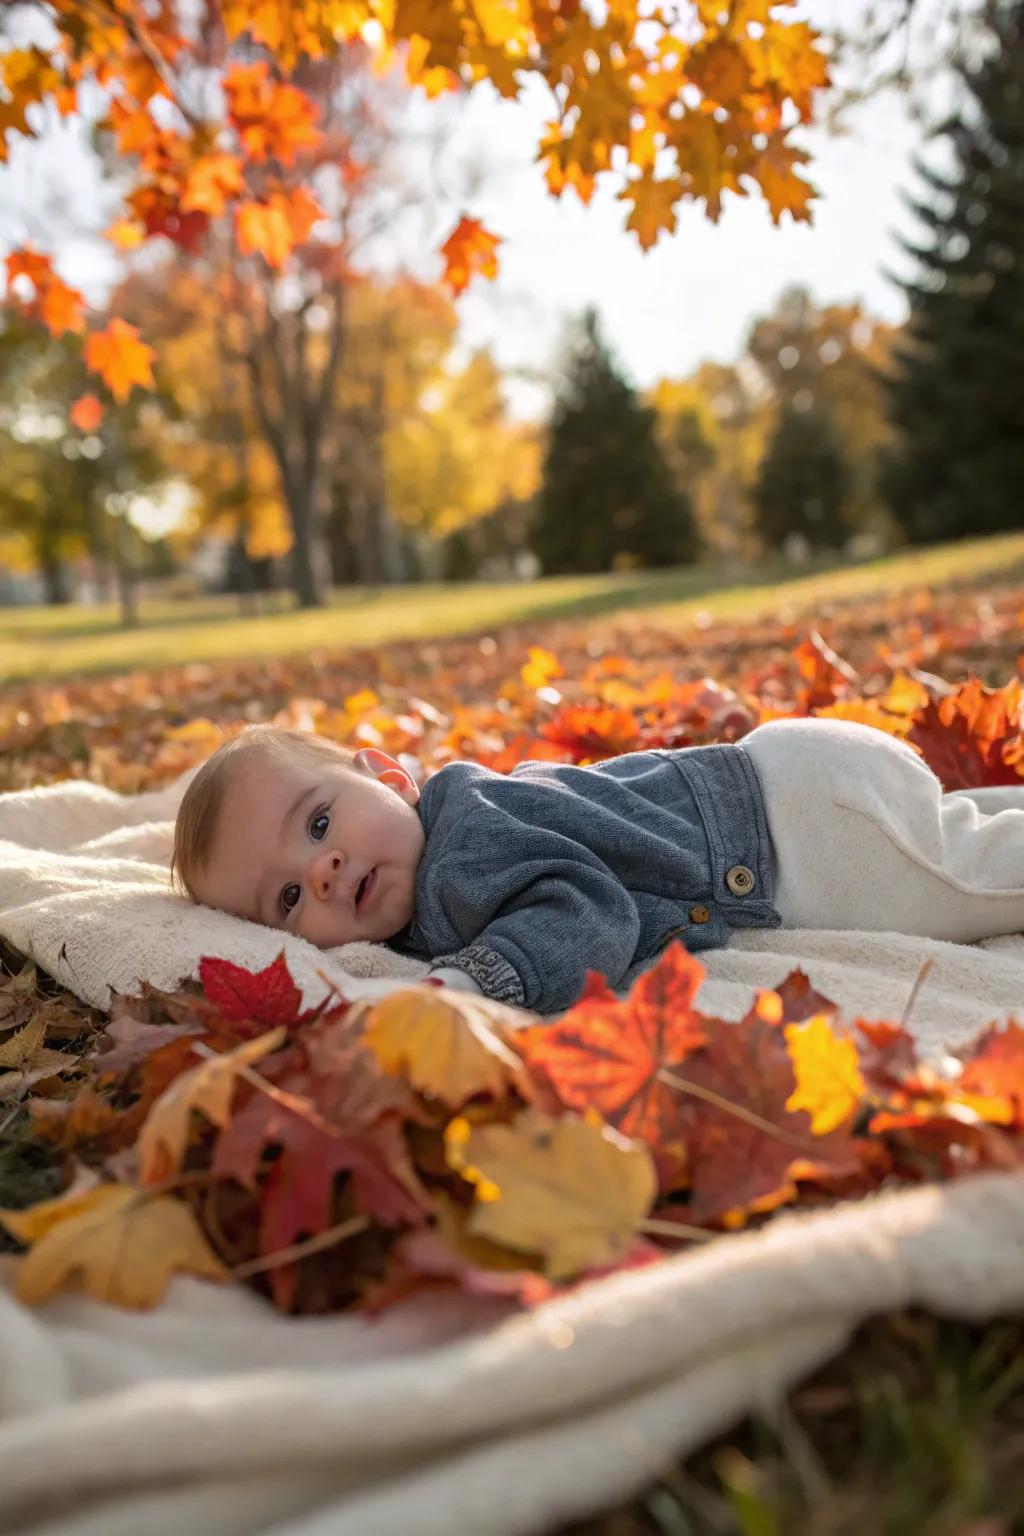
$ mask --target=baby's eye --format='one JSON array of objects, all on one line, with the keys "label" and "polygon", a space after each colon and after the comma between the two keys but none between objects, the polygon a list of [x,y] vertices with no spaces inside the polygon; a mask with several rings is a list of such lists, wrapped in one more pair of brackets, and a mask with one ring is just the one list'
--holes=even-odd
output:
[{"label": "baby's eye", "polygon": [[310,825],[310,833],[313,838],[318,841],[322,840],[326,835],[329,824],[329,816],[327,812],[318,812],[312,819]]},{"label": "baby's eye", "polygon": [[282,890],[281,897],[281,905],[285,912],[291,911],[298,902],[300,894],[300,888],[297,884],[293,883],[288,885]]}]

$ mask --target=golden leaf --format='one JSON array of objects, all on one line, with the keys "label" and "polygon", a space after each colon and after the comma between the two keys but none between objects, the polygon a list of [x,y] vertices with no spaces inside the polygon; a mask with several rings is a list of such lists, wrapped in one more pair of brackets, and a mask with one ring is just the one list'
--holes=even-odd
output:
[{"label": "golden leaf", "polygon": [[825,1015],[819,1014],[803,1022],[786,1026],[784,1031],[796,1078],[796,1088],[786,1101],[785,1108],[794,1112],[804,1108],[810,1115],[812,1133],[823,1136],[848,1120],[866,1093],[866,1085],[860,1070],[857,1050],[853,1041],[836,1035]]},{"label": "golden leaf", "polygon": [[[521,1021],[522,1015],[491,1001],[451,989],[416,987],[400,990],[373,1004],[364,1004],[365,1030],[364,1041],[386,1073],[405,1076],[414,1089],[441,1098],[450,1108],[458,1108],[476,1094],[487,1092],[501,1099],[522,1071],[521,1059],[503,1043],[493,1027]],[[353,1019],[360,1019],[360,1011],[353,1011]]]},{"label": "golden leaf", "polygon": [[445,1143],[449,1165],[476,1186],[476,1197],[468,1227],[471,1233],[511,1248],[542,1256],[548,1278],[566,1281],[591,1268],[616,1262],[627,1253],[656,1194],[657,1182],[653,1161],[646,1148],[619,1135],[596,1116],[552,1118],[529,1108],[510,1125],[490,1124],[473,1129],[465,1119],[455,1119],[446,1130]]},{"label": "golden leaf", "polygon": [[61,1197],[22,1211],[0,1210],[0,1221],[19,1242],[32,1245],[30,1253],[18,1265],[15,1289],[20,1300],[33,1305],[77,1280],[96,1299],[132,1307],[150,1307],[162,1297],[172,1271],[184,1271],[218,1280],[227,1279],[226,1272],[208,1245],[189,1207],[169,1196],[146,1197],[130,1185],[100,1184],[85,1192]]}]

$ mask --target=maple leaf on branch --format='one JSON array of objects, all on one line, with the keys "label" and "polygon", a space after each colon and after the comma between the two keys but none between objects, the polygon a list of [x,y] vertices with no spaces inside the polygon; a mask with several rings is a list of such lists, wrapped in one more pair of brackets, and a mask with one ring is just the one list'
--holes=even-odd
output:
[{"label": "maple leaf on branch", "polygon": [[497,248],[503,240],[485,229],[479,220],[463,215],[440,250],[444,263],[443,280],[457,296],[465,290],[473,276],[477,274],[493,279],[497,274]]},{"label": "maple leaf on branch", "polygon": [[85,344],[85,364],[103,379],[119,403],[125,402],[136,386],[146,389],[153,389],[154,382],[151,364],[155,351],[140,339],[137,328],[115,317],[110,320],[106,329],[91,333]]},{"label": "maple leaf on branch", "polygon": [[28,247],[24,247],[11,253],[6,259],[7,283],[14,299],[25,315],[40,319],[54,337],[58,337],[68,332],[78,333],[84,329],[85,302],[81,293],[64,282],[53,269],[51,258]]}]

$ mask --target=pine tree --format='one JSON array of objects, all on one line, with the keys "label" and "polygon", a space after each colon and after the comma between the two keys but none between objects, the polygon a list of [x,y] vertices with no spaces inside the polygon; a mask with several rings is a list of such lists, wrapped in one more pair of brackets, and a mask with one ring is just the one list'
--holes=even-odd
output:
[{"label": "pine tree", "polygon": [[537,513],[530,531],[530,543],[545,573],[605,571],[617,561],[645,567],[688,563],[695,558],[698,545],[689,497],[675,488],[656,436],[656,413],[640,404],[635,393],[616,368],[600,336],[596,311],[591,308],[583,316],[582,333],[570,357],[565,382],[552,414]]},{"label": "pine tree", "polygon": [[844,515],[850,488],[850,471],[837,434],[828,413],[818,407],[800,411],[793,404],[784,404],[780,411],[776,429],[762,460],[753,494],[759,532],[769,552],[777,550],[789,534],[799,534],[814,548],[835,548],[841,546],[849,532]]},{"label": "pine tree", "polygon": [[933,199],[909,204],[930,236],[925,243],[900,242],[920,265],[916,280],[902,283],[912,305],[904,345],[898,346],[891,384],[891,415],[899,435],[895,447],[886,455],[879,488],[913,542],[930,542],[1022,526],[1024,474],[1024,3],[997,4],[994,14],[995,52],[960,73],[966,93],[962,109],[939,130],[953,148],[954,170],[946,177],[918,162],[916,167]]}]

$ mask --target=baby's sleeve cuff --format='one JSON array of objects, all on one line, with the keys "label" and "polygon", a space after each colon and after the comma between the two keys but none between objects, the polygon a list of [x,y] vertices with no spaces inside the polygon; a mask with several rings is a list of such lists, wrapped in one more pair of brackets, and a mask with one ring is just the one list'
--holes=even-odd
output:
[{"label": "baby's sleeve cuff", "polygon": [[524,987],[519,975],[503,955],[481,943],[473,943],[454,953],[436,957],[431,965],[431,974],[435,974],[440,967],[456,968],[469,976],[486,996],[512,1006],[523,1006],[525,997]]}]

